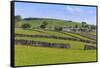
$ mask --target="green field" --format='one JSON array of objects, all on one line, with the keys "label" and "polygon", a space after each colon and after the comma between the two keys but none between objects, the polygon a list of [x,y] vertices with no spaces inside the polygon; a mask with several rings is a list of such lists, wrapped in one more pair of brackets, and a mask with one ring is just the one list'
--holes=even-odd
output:
[{"label": "green field", "polygon": [[[20,26],[24,23],[29,23],[29,24],[33,26],[31,27],[38,27],[43,23],[41,22],[47,21],[48,22],[48,26],[46,27],[50,27],[61,26],[73,26],[77,24],[77,25],[81,26],[82,25],[78,22],[68,22],[64,20],[54,19],[50,19],[43,18],[36,20],[32,20],[24,21],[16,22],[15,26],[16,24],[16,26]],[[37,22],[38,22],[38,23],[37,24]],[[59,23],[59,24],[58,25],[58,23]]]},{"label": "green field", "polygon": [[[69,44],[70,46],[70,48],[69,49],[65,48],[56,48],[46,47],[42,47],[36,46],[38,47],[28,45],[24,45],[15,43],[15,66],[32,65],[51,64],[62,63],[82,62],[85,62],[96,61],[96,49],[90,50],[84,50],[84,45],[90,45],[96,47],[96,44],[83,42],[79,41],[68,40],[58,39],[60,38],[54,39],[56,38],[42,37],[33,37],[21,36],[23,37],[15,35],[15,40],[30,40],[40,42],[52,43],[63,44],[67,44],[65,45]],[[33,35],[50,36],[60,37],[69,38],[78,39],[94,41],[94,42],[97,40],[93,40],[89,38],[85,37],[75,33],[60,31],[51,30],[47,29],[44,29],[36,28],[40,26],[43,21],[47,21],[48,22],[48,26],[47,27],[49,28],[57,26],[75,26],[77,24],[79,26],[81,26],[81,24],[77,22],[70,22],[62,20],[50,19],[37,19],[39,20],[34,20],[24,21],[16,22],[15,25],[16,29],[15,27],[15,34],[29,35],[27,36]],[[27,23],[31,24],[31,28],[29,29],[22,29],[20,26],[25,23]],[[90,33],[95,35],[95,32],[92,32]]]},{"label": "green field", "polygon": [[39,32],[31,30],[25,30],[18,28],[16,28],[15,31],[16,34],[20,34],[33,35],[48,35],[40,32]]},{"label": "green field", "polygon": [[90,34],[96,35],[96,32],[90,32]]},{"label": "green field", "polygon": [[78,62],[85,62],[92,61],[96,61],[96,50],[85,50],[87,51],[81,50],[66,49],[55,48],[51,48],[37,47],[31,46],[25,45],[27,46],[23,45],[16,45],[15,50],[15,62],[16,66],[30,65],[34,65],[47,64],[63,63],[67,63]]},{"label": "green field", "polygon": [[33,35],[47,35],[54,36],[65,37],[76,38],[76,37],[86,40],[93,40],[86,37],[81,36],[77,34],[68,32],[60,32],[47,30],[36,29],[32,30],[25,30],[18,28],[16,28],[15,31],[16,34],[20,34]]}]

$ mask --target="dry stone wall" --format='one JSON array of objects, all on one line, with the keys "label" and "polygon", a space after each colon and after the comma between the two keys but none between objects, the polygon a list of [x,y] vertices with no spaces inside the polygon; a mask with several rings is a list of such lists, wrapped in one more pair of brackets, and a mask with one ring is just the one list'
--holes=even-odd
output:
[{"label": "dry stone wall", "polygon": [[70,48],[70,45],[68,44],[66,44],[54,43],[43,42],[30,40],[15,40],[15,44],[30,45],[35,46],[45,47],[49,47],[60,48],[68,48],[66,49]]}]

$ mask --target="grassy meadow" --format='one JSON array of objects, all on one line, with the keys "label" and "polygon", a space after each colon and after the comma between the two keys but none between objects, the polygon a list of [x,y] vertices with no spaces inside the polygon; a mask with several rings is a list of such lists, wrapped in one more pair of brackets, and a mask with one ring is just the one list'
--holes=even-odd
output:
[{"label": "grassy meadow", "polygon": [[[24,36],[24,37],[19,36],[15,36],[15,40],[29,40],[43,42],[53,43],[62,44],[70,44],[70,48],[68,49],[66,48],[62,49],[64,48],[59,48],[43,47],[37,47],[29,45],[15,44],[15,66],[33,65],[52,64],[63,63],[82,62],[85,62],[96,61],[96,49],[90,50],[84,50],[84,45],[91,45],[95,47],[96,47],[96,44],[88,43],[79,41],[67,40],[51,38],[47,38],[31,37]],[[42,21],[47,21],[48,23],[47,27],[51,28],[51,26],[53,27],[61,25],[59,26],[75,26],[76,23],[77,25],[81,26],[81,24],[76,22],[70,22],[66,21],[68,22],[62,20],[58,20],[52,19],[54,20],[48,19],[42,19],[38,20],[34,20],[24,21],[20,21],[15,23],[15,34],[32,35],[50,36],[62,37],[69,38],[73,38],[86,40],[95,41],[95,42],[97,41],[80,35],[75,33],[59,31],[55,31],[47,29],[44,29],[36,28],[40,26]],[[21,28],[22,25],[26,23],[28,23],[32,25],[30,29],[25,29]],[[90,32],[90,34],[92,34],[96,36],[96,32]]]},{"label": "grassy meadow", "polygon": [[15,48],[15,62],[16,66],[30,65],[34,65],[49,64],[64,63],[80,62],[83,62],[96,61],[96,50],[87,50],[85,51],[81,49],[80,50],[78,49],[65,49],[51,48],[37,47],[25,45],[16,45]]}]

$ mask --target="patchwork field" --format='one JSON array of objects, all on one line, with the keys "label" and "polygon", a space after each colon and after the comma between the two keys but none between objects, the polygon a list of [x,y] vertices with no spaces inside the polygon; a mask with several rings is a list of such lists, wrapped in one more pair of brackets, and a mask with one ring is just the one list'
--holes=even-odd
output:
[{"label": "patchwork field", "polygon": [[[49,64],[64,63],[80,62],[83,62],[96,61],[96,49],[90,50],[84,50],[84,45],[88,45],[86,44],[96,47],[96,44],[79,41],[69,40],[60,39],[58,38],[59,39],[44,37],[31,37],[30,35],[34,35],[47,36],[51,36],[69,38],[73,38],[85,40],[96,41],[89,38],[82,36],[80,36],[80,35],[68,32],[62,32],[54,31],[39,29],[25,29],[27,30],[20,28],[15,28],[15,34],[19,34],[28,35],[28,36],[17,36],[17,35],[15,36],[15,40],[28,40],[40,42],[54,43],[61,44],[67,44],[65,45],[69,44],[70,46],[70,48],[66,49],[68,48],[59,48],[43,47],[37,47],[33,45],[29,45],[17,44],[16,42],[15,47],[15,62],[16,66],[30,65],[34,65]],[[29,35],[30,37],[28,37]]]}]

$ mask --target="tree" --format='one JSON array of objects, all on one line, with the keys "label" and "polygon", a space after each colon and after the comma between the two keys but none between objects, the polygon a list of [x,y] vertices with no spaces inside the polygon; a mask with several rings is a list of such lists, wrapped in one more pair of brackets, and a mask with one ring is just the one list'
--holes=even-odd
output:
[{"label": "tree", "polygon": [[15,16],[15,21],[17,22],[22,20],[21,16],[20,15],[16,15],[18,16]]},{"label": "tree", "polygon": [[82,22],[82,27],[85,28],[86,22]]},{"label": "tree", "polygon": [[87,24],[86,23],[85,28],[89,28],[89,25]]},{"label": "tree", "polygon": [[78,25],[76,23],[75,28],[78,28]]},{"label": "tree", "polygon": [[55,27],[54,29],[57,31],[62,31],[62,27]]},{"label": "tree", "polygon": [[87,22],[83,22],[81,23],[85,25],[86,23]]},{"label": "tree", "polygon": [[95,25],[91,25],[91,30],[95,30],[96,28],[96,26]]},{"label": "tree", "polygon": [[21,27],[24,29],[29,29],[31,27],[30,24],[26,23],[27,24],[23,24]]},{"label": "tree", "polygon": [[70,20],[66,21],[69,22],[73,22]]},{"label": "tree", "polygon": [[40,25],[40,28],[45,29],[46,28],[48,23],[45,21]]}]

